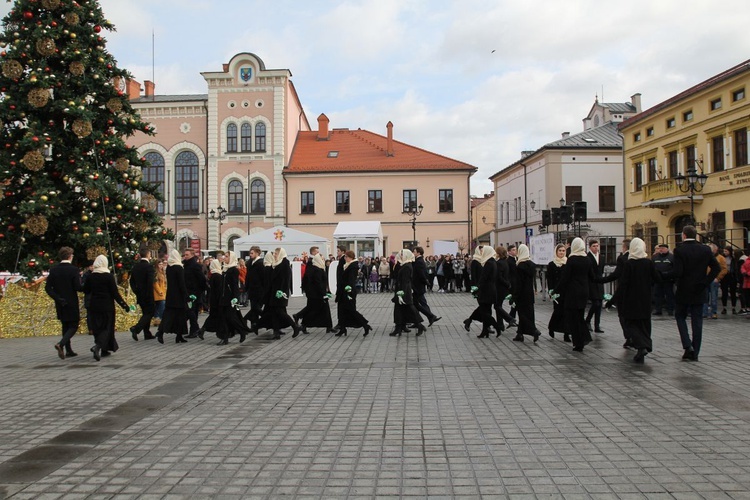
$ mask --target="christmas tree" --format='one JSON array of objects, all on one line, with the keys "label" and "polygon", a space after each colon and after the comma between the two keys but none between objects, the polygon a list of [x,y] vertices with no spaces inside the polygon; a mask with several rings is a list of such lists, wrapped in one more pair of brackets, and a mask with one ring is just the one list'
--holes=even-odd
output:
[{"label": "christmas tree", "polygon": [[147,163],[125,140],[137,131],[153,134],[152,127],[142,121],[129,103],[124,87],[130,76],[105,49],[104,31],[114,31],[113,25],[105,19],[98,0],[16,0],[12,10],[3,20],[3,32],[0,37],[0,181],[3,190],[0,199],[0,271],[16,271],[30,277],[37,276],[50,266],[62,246],[73,247],[78,264],[104,253],[117,269],[129,269],[135,252],[144,240],[157,249],[162,240],[172,237],[153,208],[155,199],[161,200],[157,185],[141,182],[141,170]]}]

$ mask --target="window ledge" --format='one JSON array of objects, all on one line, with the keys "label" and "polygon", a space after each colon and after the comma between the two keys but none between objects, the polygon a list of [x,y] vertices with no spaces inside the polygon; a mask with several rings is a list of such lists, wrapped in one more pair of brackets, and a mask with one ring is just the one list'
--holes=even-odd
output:
[{"label": "window ledge", "polygon": [[309,215],[316,215],[316,213],[314,212],[301,212],[298,214],[302,216]]}]

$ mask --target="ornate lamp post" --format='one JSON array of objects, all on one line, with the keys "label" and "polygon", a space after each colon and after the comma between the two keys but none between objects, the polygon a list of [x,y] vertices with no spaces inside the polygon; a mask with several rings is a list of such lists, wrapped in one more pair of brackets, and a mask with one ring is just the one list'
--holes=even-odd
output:
[{"label": "ornate lamp post", "polygon": [[423,206],[421,203],[414,209],[410,209],[407,213],[410,217],[413,234],[413,241],[415,245],[417,244],[416,235],[416,223],[417,219],[421,214],[423,210]]},{"label": "ornate lamp post", "polygon": [[701,192],[706,183],[708,176],[702,173],[698,173],[694,165],[687,170],[687,175],[679,175],[675,177],[675,181],[680,191],[684,193],[690,193],[689,197],[690,199],[691,224],[695,227],[696,221],[694,211],[694,196],[696,192]]},{"label": "ornate lamp post", "polygon": [[222,248],[221,227],[223,225],[223,221],[226,219],[228,211],[220,205],[215,212],[212,208],[209,213],[209,219],[219,222],[219,250],[223,249]]}]

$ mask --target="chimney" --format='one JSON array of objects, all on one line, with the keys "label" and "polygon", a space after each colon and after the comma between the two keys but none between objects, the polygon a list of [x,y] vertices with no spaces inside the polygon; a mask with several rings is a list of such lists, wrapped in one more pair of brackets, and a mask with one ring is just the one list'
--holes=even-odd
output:
[{"label": "chimney", "polygon": [[145,97],[152,97],[154,96],[154,92],[155,86],[154,82],[147,80],[144,81],[145,91]]},{"label": "chimney", "polygon": [[393,125],[391,121],[389,121],[386,126],[387,130],[387,141],[386,156],[394,156],[393,141]]},{"label": "chimney", "polygon": [[570,132],[563,132],[562,135],[562,139],[566,139],[570,136]]},{"label": "chimney", "polygon": [[329,120],[325,114],[321,113],[318,118],[318,131],[317,140],[329,140],[329,131],[328,127],[329,123]]},{"label": "chimney", "polygon": [[631,97],[631,101],[632,105],[636,108],[636,113],[640,113],[642,111],[641,106],[641,93],[637,93],[632,96]]},{"label": "chimney", "polygon": [[133,80],[127,80],[127,85],[125,86],[125,90],[128,95],[128,99],[138,99],[141,95],[141,84]]}]

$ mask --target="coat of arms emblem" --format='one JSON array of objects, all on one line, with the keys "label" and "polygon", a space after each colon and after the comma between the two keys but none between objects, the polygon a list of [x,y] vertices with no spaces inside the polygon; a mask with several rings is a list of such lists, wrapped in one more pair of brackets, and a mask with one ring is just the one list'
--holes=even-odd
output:
[{"label": "coat of arms emblem", "polygon": [[244,82],[248,82],[251,80],[252,76],[252,67],[245,67],[240,69],[240,76],[242,81]]}]

